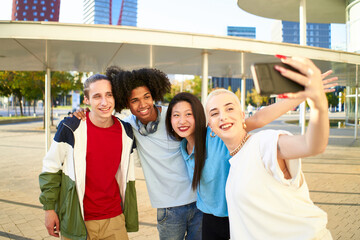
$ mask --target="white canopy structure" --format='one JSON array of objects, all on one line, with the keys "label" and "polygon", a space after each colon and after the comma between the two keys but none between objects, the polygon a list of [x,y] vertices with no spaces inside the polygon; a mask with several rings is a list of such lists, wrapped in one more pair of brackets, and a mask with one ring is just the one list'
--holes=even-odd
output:
[{"label": "white canopy structure", "polygon": [[[278,0],[255,0],[251,1],[243,0],[237,0],[238,6],[242,9],[252,14],[268,18],[285,20],[286,21],[293,21],[298,22],[300,17],[299,9],[302,0],[288,0],[284,1]],[[307,21],[313,23],[345,23],[346,17],[346,0],[312,0],[306,2]]]},{"label": "white canopy structure", "polygon": [[[255,62],[275,61],[274,54],[303,56],[314,60],[317,65],[323,70],[333,69],[340,80],[344,84],[355,76],[356,65],[360,63],[360,54],[351,53],[320,48],[303,46],[293,44],[268,42],[236,37],[227,37],[188,33],[143,29],[133,27],[100,25],[69,24],[50,22],[24,22],[0,21],[0,70],[33,71],[46,71],[46,100],[45,104],[46,150],[50,145],[50,71],[103,72],[109,65],[117,65],[125,69],[134,69],[144,67],[155,67],[169,74],[186,74],[203,76],[202,100],[207,96],[207,82],[208,76],[243,78],[242,88],[245,89],[245,78],[250,76],[250,65]],[[245,91],[241,91],[242,95],[242,105],[245,106]]]},{"label": "white canopy structure", "polygon": [[[300,0],[289,0],[285,1],[275,0],[255,0],[251,1],[241,0],[237,0],[237,3],[240,8],[250,13],[260,16],[274,19],[278,19],[288,21],[300,22],[300,45],[306,45],[306,22],[317,23],[344,23],[350,20],[354,21],[354,18],[349,15],[356,15],[357,11],[359,11],[359,1],[333,0],[318,0],[314,1]],[[354,138],[357,139],[358,119],[358,108],[359,110],[358,95],[359,90],[358,83],[359,82],[358,75],[358,67],[357,65],[355,76],[351,78],[350,83],[346,85],[350,87],[352,83],[355,88],[355,96],[354,126],[355,124]],[[302,127],[302,134],[305,134],[305,103],[302,103],[300,109],[300,120]],[[358,32],[358,28],[354,28],[352,24],[348,24],[352,30]],[[349,39],[352,35],[348,31],[348,40],[354,42],[354,40]],[[349,10],[353,7],[358,8],[354,12]],[[352,38],[356,39],[354,32]],[[359,18],[355,17],[355,22]]]}]

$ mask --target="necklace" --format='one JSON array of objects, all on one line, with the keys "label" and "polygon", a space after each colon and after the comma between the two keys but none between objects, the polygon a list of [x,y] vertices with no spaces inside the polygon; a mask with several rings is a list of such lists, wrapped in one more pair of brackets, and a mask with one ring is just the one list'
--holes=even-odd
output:
[{"label": "necklace", "polygon": [[239,145],[231,152],[230,151],[230,156],[234,156],[235,154],[239,152],[242,147],[251,135],[247,133],[246,133],[245,137],[244,137]]}]

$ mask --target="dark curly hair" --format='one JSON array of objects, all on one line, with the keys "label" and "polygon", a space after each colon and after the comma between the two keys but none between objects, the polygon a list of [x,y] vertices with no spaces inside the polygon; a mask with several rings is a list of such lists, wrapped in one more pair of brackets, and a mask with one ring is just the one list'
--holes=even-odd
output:
[{"label": "dark curly hair", "polygon": [[116,66],[111,66],[106,69],[106,74],[110,80],[112,85],[112,89],[115,100],[115,110],[119,112],[129,106],[129,98],[131,97],[131,93],[133,89],[143,86],[146,86],[149,90],[154,101],[162,101],[166,93],[170,92],[171,88],[171,84],[168,78],[165,73],[157,69],[149,68],[144,68],[132,71],[132,72],[123,70]]}]

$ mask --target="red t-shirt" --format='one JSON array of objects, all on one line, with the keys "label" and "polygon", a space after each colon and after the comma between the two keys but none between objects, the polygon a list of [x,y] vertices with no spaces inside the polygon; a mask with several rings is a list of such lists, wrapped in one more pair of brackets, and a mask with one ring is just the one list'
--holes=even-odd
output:
[{"label": "red t-shirt", "polygon": [[120,165],[122,149],[122,129],[118,120],[113,115],[114,123],[111,127],[105,128],[101,128],[94,125],[90,120],[89,114],[87,112],[87,141],[86,164],[86,175],[84,203],[84,210],[85,220],[96,220],[112,218],[121,214],[122,210],[120,205],[121,201],[119,187],[115,178],[115,175]]}]

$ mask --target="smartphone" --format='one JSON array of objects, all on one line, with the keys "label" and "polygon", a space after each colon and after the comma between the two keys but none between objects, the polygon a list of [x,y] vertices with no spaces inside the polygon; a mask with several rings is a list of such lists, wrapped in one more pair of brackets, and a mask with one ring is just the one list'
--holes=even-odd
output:
[{"label": "smartphone", "polygon": [[276,63],[272,63],[256,63],[251,66],[251,70],[254,82],[255,90],[256,88],[257,93],[261,95],[268,96],[272,94],[279,94],[303,91],[305,87],[281,75],[273,66],[278,65],[296,72],[300,72],[292,67],[281,62]]}]

